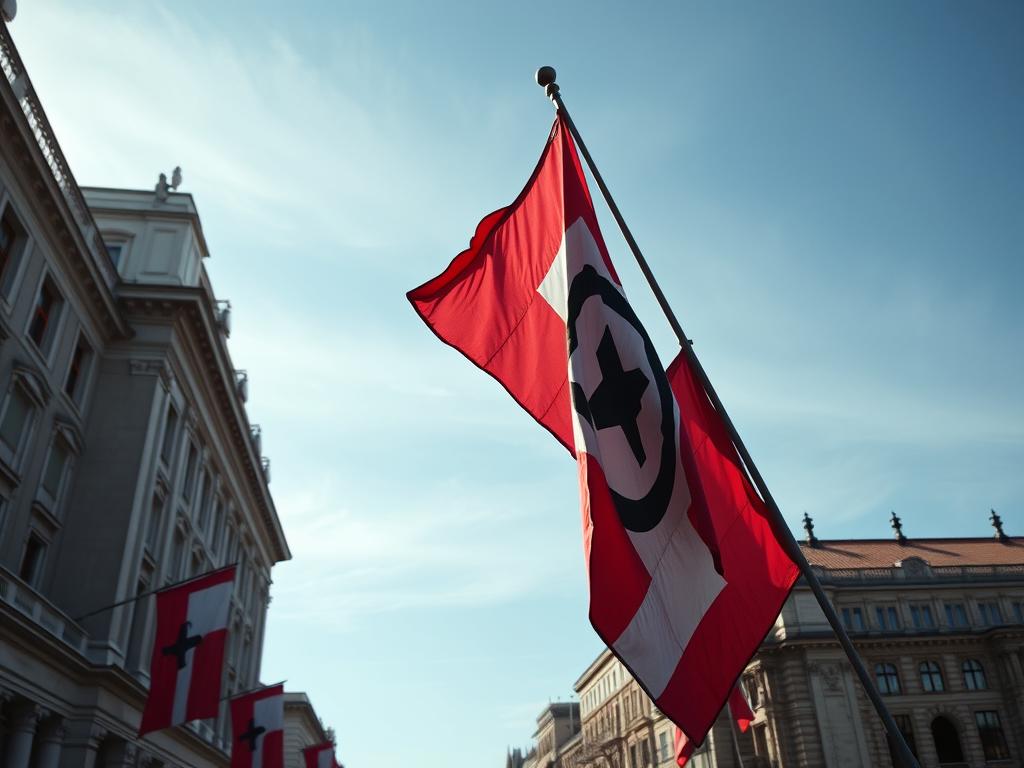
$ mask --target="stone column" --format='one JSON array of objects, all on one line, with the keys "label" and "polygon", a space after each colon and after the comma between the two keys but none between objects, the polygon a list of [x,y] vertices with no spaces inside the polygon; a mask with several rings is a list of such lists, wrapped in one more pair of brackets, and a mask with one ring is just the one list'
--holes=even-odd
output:
[{"label": "stone column", "polygon": [[65,732],[61,718],[53,717],[45,723],[39,734],[39,746],[37,750],[37,768],[58,768]]},{"label": "stone column", "polygon": [[29,702],[24,702],[14,707],[8,718],[7,741],[7,746],[4,764],[5,768],[28,768],[34,739],[40,716],[42,711],[37,705]]},{"label": "stone column", "polygon": [[95,768],[97,754],[100,744],[106,735],[105,731],[93,722],[88,720],[68,721],[65,726],[66,734],[61,752],[60,768]]}]

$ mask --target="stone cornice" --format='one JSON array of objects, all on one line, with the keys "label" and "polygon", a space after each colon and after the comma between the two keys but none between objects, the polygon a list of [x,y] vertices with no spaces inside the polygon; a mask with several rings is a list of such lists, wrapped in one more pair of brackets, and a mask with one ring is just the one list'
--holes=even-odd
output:
[{"label": "stone cornice", "polygon": [[257,501],[271,545],[274,562],[288,560],[291,556],[269,489],[265,481],[260,458],[256,453],[251,438],[251,428],[245,408],[234,384],[234,372],[226,346],[218,328],[213,310],[212,298],[204,288],[134,284],[121,284],[119,291],[119,300],[126,314],[166,318],[170,321],[181,318],[191,330],[200,352],[200,362],[205,368],[220,409],[226,416],[226,422],[236,450],[241,457],[250,491]]}]

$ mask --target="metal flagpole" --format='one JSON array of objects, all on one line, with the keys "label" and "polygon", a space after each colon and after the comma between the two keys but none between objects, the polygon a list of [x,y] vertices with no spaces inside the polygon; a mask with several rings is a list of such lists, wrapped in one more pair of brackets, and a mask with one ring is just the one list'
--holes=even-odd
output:
[{"label": "metal flagpole", "polygon": [[838,639],[862,685],[883,723],[887,733],[896,746],[898,755],[905,768],[920,768],[869,675],[861,659],[820,583],[803,554],[780,510],[720,400],[698,358],[620,212],[561,98],[554,68],[546,66],[537,70],[536,79],[565,121],[627,243],[669,323],[675,333],[692,369],[697,375],[707,396],[723,421],[750,477],[773,516],[773,528],[790,557],[800,570]]},{"label": "metal flagpole", "polygon": [[739,768],[745,768],[738,736],[736,724],[730,708],[729,713],[729,720],[732,740],[735,750]]},{"label": "metal flagpole", "polygon": [[219,701],[231,700],[272,687],[285,684],[288,680],[283,680],[272,684],[261,684],[255,687],[241,691],[228,694],[220,698]]},{"label": "metal flagpole", "polygon": [[163,587],[146,591],[126,599],[97,609],[72,619],[74,622],[78,623],[85,619],[93,616],[136,601],[153,594],[170,589],[178,587],[191,582],[211,575],[238,565],[238,562],[201,574],[186,579]]}]

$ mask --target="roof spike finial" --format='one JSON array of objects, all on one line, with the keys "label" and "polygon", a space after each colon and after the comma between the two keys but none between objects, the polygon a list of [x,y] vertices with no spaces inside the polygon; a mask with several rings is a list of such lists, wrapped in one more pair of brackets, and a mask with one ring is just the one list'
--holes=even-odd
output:
[{"label": "roof spike finial", "polygon": [[814,525],[813,520],[805,510],[803,518],[803,526],[806,533],[806,541],[809,546],[816,547],[819,545],[819,541],[814,533]]},{"label": "roof spike finial", "polygon": [[891,526],[894,530],[897,541],[900,545],[904,545],[907,543],[907,539],[903,532],[901,519],[891,509]]},{"label": "roof spike finial", "polygon": [[1009,538],[1005,533],[1002,526],[1002,522],[1001,518],[995,510],[991,508],[991,514],[989,519],[993,528],[996,530],[995,538],[1001,542],[1008,542]]}]

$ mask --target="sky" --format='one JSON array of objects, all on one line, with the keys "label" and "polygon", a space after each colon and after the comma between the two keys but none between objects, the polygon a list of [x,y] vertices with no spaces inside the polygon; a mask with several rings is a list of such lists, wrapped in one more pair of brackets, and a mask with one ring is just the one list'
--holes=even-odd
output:
[{"label": "sky", "polygon": [[[232,358],[250,374],[249,414],[273,463],[272,489],[294,559],[275,567],[262,677],[307,692],[324,722],[337,730],[339,758],[350,768],[369,768],[411,759],[424,768],[501,766],[507,746],[526,746],[547,701],[564,700],[601,645],[589,626],[575,466],[570,456],[490,379],[433,337],[411,310],[403,294],[441,271],[467,243],[481,217],[516,197],[541,152],[554,112],[532,78],[538,65],[555,65],[565,102],[743,438],[794,531],[806,510],[820,538],[889,537],[888,514],[895,509],[909,537],[990,536],[989,508],[999,510],[1009,534],[1024,535],[1024,6],[1014,2],[712,3],[263,2],[135,2],[23,0],[10,30],[79,184],[148,188],[178,164],[198,206],[212,256],[206,264],[218,296],[233,302]],[[676,344],[605,207],[598,204],[603,231],[626,291],[667,363]]]}]

